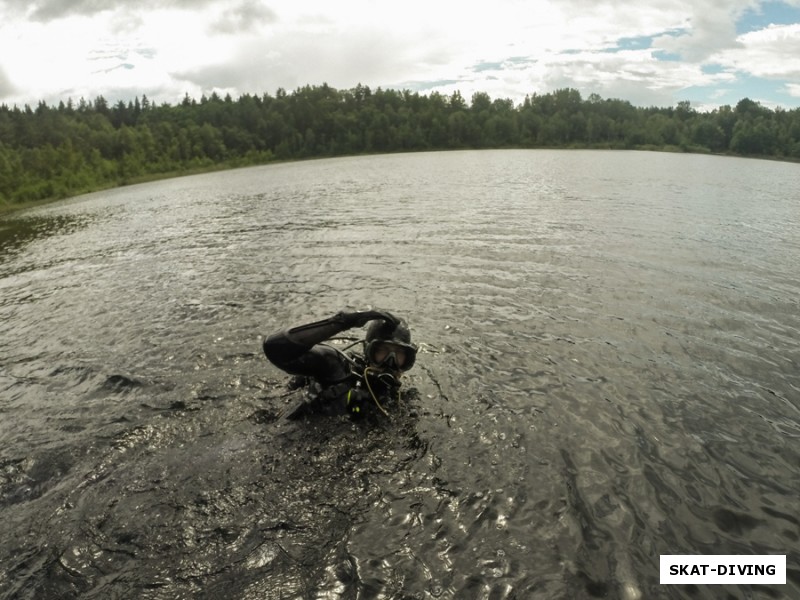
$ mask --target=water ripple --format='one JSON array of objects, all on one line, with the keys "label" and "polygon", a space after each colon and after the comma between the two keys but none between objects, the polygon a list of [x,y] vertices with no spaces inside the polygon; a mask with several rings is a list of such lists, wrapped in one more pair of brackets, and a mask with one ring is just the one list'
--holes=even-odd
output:
[{"label": "water ripple", "polygon": [[[407,155],[313,161],[199,176],[99,193],[19,214],[0,225],[0,510],[11,541],[0,553],[0,597],[63,597],[412,598],[713,597],[711,589],[659,587],[658,556],[664,554],[786,554],[794,565],[800,551],[796,504],[800,482],[799,283],[794,267],[800,260],[796,202],[784,192],[798,187],[796,166],[762,161],[647,153],[510,151]],[[331,418],[291,424],[280,417],[293,398],[260,353],[261,336],[279,327],[366,305],[387,307],[408,318],[422,351],[391,422],[366,427]],[[765,587],[771,597],[800,590],[800,578],[791,568],[786,588]]]}]

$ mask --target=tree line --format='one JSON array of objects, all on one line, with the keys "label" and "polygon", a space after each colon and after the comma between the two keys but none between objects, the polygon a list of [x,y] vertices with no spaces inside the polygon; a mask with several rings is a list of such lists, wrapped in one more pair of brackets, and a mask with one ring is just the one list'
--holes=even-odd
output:
[{"label": "tree line", "polygon": [[301,87],[290,94],[280,88],[275,95],[203,96],[199,101],[188,96],[176,105],[151,103],[146,96],[111,105],[101,96],[92,101],[66,102],[53,107],[41,102],[34,108],[0,106],[0,205],[63,197],[164,175],[285,160],[358,154],[431,150],[502,148],[577,148],[662,149],[689,152],[706,152],[800,160],[800,110],[771,110],[749,99],[705,113],[695,111],[687,101],[670,108],[636,107],[621,99],[603,99],[595,93],[584,99],[576,89],[565,89],[529,96],[519,105],[478,92],[467,102],[460,93],[430,95],[362,86],[343,91],[325,85]]}]

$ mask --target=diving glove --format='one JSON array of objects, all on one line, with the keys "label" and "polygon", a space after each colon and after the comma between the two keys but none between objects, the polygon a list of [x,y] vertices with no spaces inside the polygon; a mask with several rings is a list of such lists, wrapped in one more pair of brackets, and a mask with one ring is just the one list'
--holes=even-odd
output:
[{"label": "diving glove", "polygon": [[372,320],[384,320],[396,326],[400,321],[393,315],[385,311],[375,310],[348,312],[342,311],[336,314],[334,318],[348,328],[362,327]]}]

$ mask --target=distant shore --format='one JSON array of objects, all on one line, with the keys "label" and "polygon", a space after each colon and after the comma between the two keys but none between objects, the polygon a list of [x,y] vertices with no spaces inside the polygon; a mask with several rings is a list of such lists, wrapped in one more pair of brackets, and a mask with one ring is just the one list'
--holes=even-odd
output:
[{"label": "distant shore", "polygon": [[[0,218],[15,212],[47,205],[52,203],[102,191],[122,188],[126,186],[209,173],[291,162],[301,162],[309,160],[318,160],[330,158],[345,158],[345,156],[317,156],[302,159],[272,160],[267,162],[248,164],[243,164],[239,161],[217,164],[199,168],[172,171],[164,173],[153,173],[130,178],[123,183],[100,185],[94,188],[82,190],[70,195],[42,199],[16,203],[0,202]],[[671,153],[722,156],[727,156],[733,158],[747,158],[757,160],[768,160],[798,163],[800,159],[790,157],[758,156],[740,156],[736,154],[688,151],[674,146],[633,148],[628,149],[592,146],[576,146],[560,148],[489,148],[473,149],[477,152],[484,150],[612,150],[626,152],[667,152]],[[365,153],[346,156],[373,156],[386,153],[369,154]],[[427,152],[450,152],[458,150],[427,150]],[[469,147],[460,150],[471,150]],[[392,154],[401,154],[396,152]]]},{"label": "distant shore", "polygon": [[[239,161],[234,161],[210,165],[203,167],[136,176],[119,183],[111,183],[81,190],[67,196],[51,197],[17,203],[0,202],[0,218],[22,210],[43,206],[83,195],[145,183],[189,176],[258,166],[334,158],[343,158],[347,156],[373,156],[387,153],[363,153],[354,155],[310,157],[302,159],[271,160],[267,162],[244,164]],[[640,151],[678,153],[717,156],[799,163],[800,159],[791,157],[757,156],[744,156],[728,153],[713,153],[705,151],[688,151],[672,146],[625,149],[593,146],[575,146],[570,147],[524,148],[492,148],[448,150],[426,150],[430,152],[442,152],[472,150],[478,151],[509,150],[586,150]],[[425,152],[424,150],[404,152],[403,153]]]},{"label": "distant shore", "polygon": [[298,160],[427,151],[514,149],[591,149],[642,150],[725,155],[789,161],[800,161],[800,110],[773,110],[745,97],[734,106],[722,106],[710,112],[697,112],[686,100],[673,107],[638,107],[622,99],[605,99],[594,93],[584,99],[577,89],[561,89],[545,94],[533,94],[518,104],[477,91],[467,100],[458,92],[447,95],[357,86],[346,91],[325,85],[301,87],[291,93],[279,88],[275,95],[204,96],[198,101],[187,96],[179,105],[154,104],[145,97],[112,105],[101,96],[90,102],[83,99],[50,106],[41,101],[35,108],[0,105],[0,212],[120,186],[204,172]]}]

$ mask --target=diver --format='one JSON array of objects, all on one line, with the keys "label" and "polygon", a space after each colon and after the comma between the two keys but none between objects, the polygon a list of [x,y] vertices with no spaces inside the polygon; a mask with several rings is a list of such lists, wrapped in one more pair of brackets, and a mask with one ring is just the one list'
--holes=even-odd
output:
[{"label": "diver", "polygon": [[[306,387],[306,399],[287,413],[287,418],[296,419],[309,414],[348,414],[355,419],[377,411],[389,416],[384,404],[399,397],[402,374],[415,364],[417,349],[411,342],[410,331],[406,322],[385,311],[379,309],[353,312],[340,312],[329,318],[285,330],[268,336],[263,343],[263,349],[268,360],[283,371],[296,376],[290,384],[291,389]],[[363,327],[369,323],[366,337],[341,350],[325,343],[346,330]],[[363,355],[344,351],[363,343]]]}]

